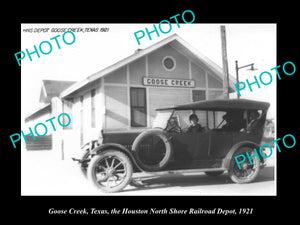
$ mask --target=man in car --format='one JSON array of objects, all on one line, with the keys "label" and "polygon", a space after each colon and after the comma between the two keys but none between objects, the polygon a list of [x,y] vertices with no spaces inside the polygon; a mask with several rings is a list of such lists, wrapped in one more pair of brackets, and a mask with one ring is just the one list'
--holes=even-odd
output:
[{"label": "man in car", "polygon": [[199,120],[196,114],[191,114],[189,117],[190,124],[191,124],[188,128],[187,133],[195,133],[204,131],[204,127],[202,127],[199,123],[198,124]]},{"label": "man in car", "polygon": [[251,112],[250,110],[249,121],[250,121],[247,126],[246,130],[249,132],[251,132],[256,131],[259,127],[260,126],[259,121],[258,119],[260,115],[257,111],[258,110],[252,110]]},{"label": "man in car", "polygon": [[227,123],[221,127],[221,130],[226,131],[233,131],[233,122],[232,118],[229,113],[227,113],[223,116],[223,120]]},{"label": "man in car", "polygon": [[238,113],[231,112],[227,112],[223,117],[224,121],[226,122],[226,124],[222,126],[221,130],[226,131],[240,131],[244,126],[245,128],[245,121],[242,117],[242,114]]},{"label": "man in car", "polygon": [[249,113],[249,114],[248,118],[249,122],[246,127],[247,128],[245,128],[240,131],[246,131],[247,133],[251,133],[255,132],[260,128],[261,124],[260,124],[258,119],[260,116],[259,112],[256,110],[251,110]]}]

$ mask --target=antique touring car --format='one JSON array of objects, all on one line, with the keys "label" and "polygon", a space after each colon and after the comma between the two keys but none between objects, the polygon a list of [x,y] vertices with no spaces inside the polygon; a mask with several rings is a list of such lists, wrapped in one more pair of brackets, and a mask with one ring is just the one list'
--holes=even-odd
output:
[{"label": "antique touring car", "polygon": [[[217,176],[226,171],[233,182],[240,183],[248,183],[253,181],[257,176],[264,163],[263,157],[260,161],[255,157],[251,157],[252,164],[247,160],[238,167],[234,157],[247,152],[249,156],[254,155],[254,148],[258,148],[262,139],[267,112],[269,107],[269,103],[242,99],[222,99],[218,100],[199,101],[167,108],[157,109],[157,115],[153,122],[152,128],[138,133],[127,132],[117,133],[103,133],[103,142],[92,141],[90,145],[86,145],[82,158],[78,160],[82,171],[98,188],[105,192],[117,192],[126,187],[131,181],[133,172],[156,172],[184,171],[203,172],[211,176]],[[198,129],[193,129],[194,125],[190,125],[191,117],[195,118]]]}]

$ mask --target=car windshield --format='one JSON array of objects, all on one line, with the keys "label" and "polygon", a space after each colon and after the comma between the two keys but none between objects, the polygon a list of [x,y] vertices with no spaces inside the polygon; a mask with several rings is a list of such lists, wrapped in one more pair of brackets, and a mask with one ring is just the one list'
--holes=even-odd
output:
[{"label": "car windshield", "polygon": [[169,119],[172,114],[172,110],[168,111],[157,111],[157,114],[154,120],[153,119],[153,123],[152,127],[155,128],[160,128],[165,129],[167,125]]}]

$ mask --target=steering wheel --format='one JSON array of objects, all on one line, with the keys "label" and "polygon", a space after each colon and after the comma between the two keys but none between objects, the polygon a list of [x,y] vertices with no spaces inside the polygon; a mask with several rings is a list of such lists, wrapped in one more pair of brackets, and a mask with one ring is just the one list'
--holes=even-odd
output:
[{"label": "steering wheel", "polygon": [[177,126],[173,126],[175,127],[171,127],[166,130],[169,132],[182,133],[182,131],[181,127]]}]

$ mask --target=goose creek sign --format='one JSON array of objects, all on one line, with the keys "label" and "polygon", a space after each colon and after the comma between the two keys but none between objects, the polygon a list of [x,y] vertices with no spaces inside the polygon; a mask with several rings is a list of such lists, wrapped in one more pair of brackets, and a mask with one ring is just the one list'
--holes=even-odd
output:
[{"label": "goose creek sign", "polygon": [[191,79],[182,79],[164,78],[143,77],[143,85],[146,86],[153,86],[172,87],[177,87],[190,88],[195,87],[195,81]]}]

